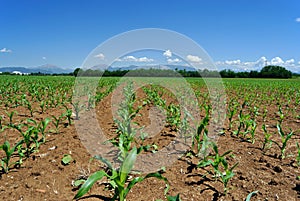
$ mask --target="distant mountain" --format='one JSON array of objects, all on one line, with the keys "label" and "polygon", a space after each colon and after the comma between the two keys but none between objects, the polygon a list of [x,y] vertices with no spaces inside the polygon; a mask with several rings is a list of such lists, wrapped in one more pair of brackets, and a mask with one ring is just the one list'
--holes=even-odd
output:
[{"label": "distant mountain", "polygon": [[144,69],[153,69],[170,70],[182,70],[191,71],[195,71],[195,69],[191,67],[187,66],[173,65],[152,65],[142,66],[130,65],[132,66],[122,67],[111,67],[111,65],[108,69],[109,71],[122,70],[127,70]]},{"label": "distant mountain", "polygon": [[7,72],[11,73],[15,71],[22,73],[26,73],[24,74],[31,73],[40,73],[38,72],[45,74],[54,74],[69,73],[73,72],[73,69],[67,69],[55,66],[56,65],[46,64],[41,66],[35,67],[0,67],[0,72]]}]

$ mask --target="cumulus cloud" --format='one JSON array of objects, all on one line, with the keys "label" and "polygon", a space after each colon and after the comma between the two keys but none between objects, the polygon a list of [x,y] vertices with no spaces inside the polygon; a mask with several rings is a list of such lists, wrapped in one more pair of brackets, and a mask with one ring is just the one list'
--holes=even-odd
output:
[{"label": "cumulus cloud", "polygon": [[166,50],[163,54],[163,56],[168,57],[172,57],[172,52],[170,50]]},{"label": "cumulus cloud", "polygon": [[296,22],[300,22],[300,17],[298,18],[295,19]]},{"label": "cumulus cloud", "polygon": [[46,57],[42,57],[43,61],[44,60],[48,59]]},{"label": "cumulus cloud", "polygon": [[295,60],[294,59],[290,59],[285,61],[286,65],[290,65],[293,66],[295,62]]},{"label": "cumulus cloud", "polygon": [[11,53],[13,51],[11,50],[6,48],[2,48],[1,50],[0,48],[0,53]]},{"label": "cumulus cloud", "polygon": [[154,60],[150,58],[144,57],[140,57],[140,58],[132,56],[128,55],[130,56],[126,56],[121,59],[118,59],[118,61],[124,61],[139,62],[153,62]]},{"label": "cumulus cloud", "polygon": [[168,60],[167,58],[167,61],[169,64],[174,63],[179,63],[183,61],[177,58],[173,59],[169,58]]},{"label": "cumulus cloud", "polygon": [[100,53],[98,54],[93,57],[98,58],[101,60],[104,60],[105,59],[105,55],[102,53]]},{"label": "cumulus cloud", "polygon": [[192,55],[187,55],[186,57],[187,61],[188,61],[192,63],[201,63],[202,59],[200,57]]},{"label": "cumulus cloud", "polygon": [[[248,61],[244,62],[238,59],[237,60],[233,60],[219,61],[215,62],[216,65],[222,68],[228,68],[236,70],[258,70],[265,66],[266,65],[277,65],[289,68],[293,68],[297,67],[294,59],[289,59],[284,61],[283,59],[279,57],[275,57],[268,61],[266,57],[262,56],[256,61]],[[300,65],[300,62],[298,62],[298,65]],[[299,67],[300,69],[300,66],[298,66]]]},{"label": "cumulus cloud", "polygon": [[276,57],[272,59],[271,62],[272,65],[283,65],[285,63],[280,57]]}]

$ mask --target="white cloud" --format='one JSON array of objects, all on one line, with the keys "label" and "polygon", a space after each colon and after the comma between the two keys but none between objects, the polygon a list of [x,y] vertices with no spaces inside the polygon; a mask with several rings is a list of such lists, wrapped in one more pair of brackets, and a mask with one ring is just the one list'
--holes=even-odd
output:
[{"label": "white cloud", "polygon": [[269,61],[268,62],[266,57],[262,56],[256,61],[248,61],[244,62],[239,59],[235,60],[218,61],[214,63],[221,68],[237,70],[259,70],[266,65],[277,65],[285,67],[288,69],[295,71],[294,69],[299,68],[300,70],[300,60],[297,64],[294,59],[289,59],[284,61],[283,59],[279,57],[274,57]]},{"label": "white cloud", "polygon": [[140,62],[153,62],[154,60],[150,58],[144,57],[137,58],[137,57],[132,56],[128,55],[130,56],[126,56],[121,59],[118,59],[118,61],[125,61]]},{"label": "white cloud", "polygon": [[170,50],[166,50],[163,54],[163,56],[168,57],[172,57],[172,52]]},{"label": "white cloud", "polygon": [[187,55],[186,57],[187,61],[188,61],[192,63],[201,63],[202,59],[200,57],[192,55]]},{"label": "white cloud", "polygon": [[271,60],[271,65],[283,65],[285,63],[280,57],[276,57]]},{"label": "white cloud", "polygon": [[0,51],[0,53],[11,53],[13,51],[11,50],[6,48],[2,48]]},{"label": "white cloud", "polygon": [[167,61],[169,64],[174,63],[179,63],[183,61],[177,58],[174,59],[168,58]]},{"label": "white cloud", "polygon": [[293,66],[295,62],[295,60],[293,59],[288,59],[290,60],[286,60],[285,63],[286,65],[290,65]]},{"label": "white cloud", "polygon": [[101,60],[104,60],[105,59],[105,55],[102,53],[100,53],[98,54],[93,57],[98,58]]},{"label": "white cloud", "polygon": [[296,22],[300,22],[300,17],[298,18],[295,19]]},{"label": "white cloud", "polygon": [[226,59],[225,64],[232,65],[240,65],[241,64],[241,60],[234,60],[230,61],[227,60]]},{"label": "white cloud", "polygon": [[47,60],[47,58],[46,57],[42,57],[43,60]]}]

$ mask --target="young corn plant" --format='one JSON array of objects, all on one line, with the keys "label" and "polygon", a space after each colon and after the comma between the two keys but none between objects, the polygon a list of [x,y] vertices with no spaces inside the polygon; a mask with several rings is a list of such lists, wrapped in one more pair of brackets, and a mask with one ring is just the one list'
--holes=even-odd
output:
[{"label": "young corn plant", "polygon": [[5,153],[5,157],[1,159],[0,160],[0,167],[3,173],[8,173],[10,167],[18,163],[18,161],[16,162],[11,162],[11,159],[12,155],[15,151],[23,142],[23,140],[20,140],[15,146],[11,147],[10,143],[7,141],[4,142],[0,147]]},{"label": "young corn plant", "polygon": [[[25,146],[23,149],[23,151],[26,157],[29,157],[30,154],[38,150],[41,143],[39,139],[39,131],[37,127],[36,126],[35,127],[36,123],[35,121],[31,119],[27,119],[27,123],[25,123],[14,126],[15,129],[18,130],[23,138],[22,140],[25,145]],[[28,129],[23,129],[23,127],[24,126]],[[33,124],[35,125],[30,125]]]},{"label": "young corn plant", "polygon": [[72,103],[73,109],[74,107],[75,116],[75,120],[79,120],[79,115],[80,111],[84,108],[84,105],[81,105],[79,101],[78,101],[74,103]]},{"label": "young corn plant", "polygon": [[108,161],[100,156],[96,156],[95,158],[105,163],[108,168],[108,171],[101,170],[94,173],[89,177],[81,187],[73,199],[78,199],[88,192],[89,190],[94,184],[96,182],[104,177],[106,177],[109,181],[109,183],[114,190],[114,195],[111,200],[125,201],[128,194],[134,185],[148,178],[153,177],[165,181],[167,186],[165,191],[165,195],[167,192],[169,187],[167,179],[158,172],[154,173],[150,173],[144,176],[135,177],[129,181],[129,175],[134,165],[137,155],[137,148],[133,147],[131,151],[127,155],[122,163],[120,168],[118,169],[113,168],[112,164]]},{"label": "young corn plant", "polygon": [[174,127],[174,131],[175,130],[177,131],[180,126],[181,123],[181,119],[180,106],[176,105],[172,103],[167,107],[167,120],[166,120],[170,126],[170,127]]},{"label": "young corn plant", "polygon": [[[224,189],[224,194],[227,194],[228,190],[228,183],[230,179],[231,179],[234,175],[233,169],[237,167],[238,163],[237,163],[230,168],[229,168],[228,164],[226,160],[226,156],[232,152],[232,150],[226,151],[224,154],[220,155],[218,149],[217,145],[213,142],[210,143],[215,153],[213,154],[215,155],[205,158],[198,163],[198,167],[204,167],[209,166],[209,165],[213,167],[213,173],[212,173],[214,178],[219,178],[222,183],[223,183]],[[211,173],[210,170],[209,173]],[[224,171],[221,170],[223,169]]]},{"label": "young corn plant", "polygon": [[281,125],[283,121],[285,116],[282,110],[282,108],[280,104],[278,107],[278,112],[277,113],[279,116],[279,120],[278,121],[280,125]]},{"label": "young corn plant", "polygon": [[281,125],[278,122],[277,126],[278,134],[280,135],[281,141],[281,145],[275,141],[273,141],[274,143],[278,145],[281,150],[281,153],[280,158],[283,159],[285,158],[285,154],[287,143],[291,138],[294,133],[292,132],[294,131],[290,131],[290,133],[286,134],[285,133],[282,129]]},{"label": "young corn plant", "polygon": [[46,141],[46,128],[51,121],[51,119],[49,118],[45,118],[45,119],[41,121],[38,125],[38,130],[41,132],[42,136],[42,143],[45,143]]},{"label": "young corn plant", "polygon": [[[205,105],[206,115],[202,120],[200,123],[200,124],[197,129],[197,132],[192,143],[192,147],[194,147],[196,146],[197,151],[196,155],[198,156],[200,153],[204,153],[204,155],[208,154],[206,152],[208,148],[207,146],[209,146],[207,134],[208,132],[207,128],[206,128],[209,122],[209,115],[210,107]],[[203,135],[203,138],[201,138],[201,135]]]},{"label": "young corn plant", "polygon": [[41,109],[40,114],[43,114],[45,110],[45,105],[46,105],[45,101],[42,100],[40,103],[40,105],[39,105]]},{"label": "young corn plant", "polygon": [[66,109],[66,113],[65,111],[64,116],[66,116],[68,122],[68,126],[71,126],[72,124],[72,110],[67,108]]},{"label": "young corn plant", "polygon": [[255,121],[256,120],[250,119],[248,120],[246,120],[245,123],[245,129],[244,129],[245,131],[243,132],[243,136],[245,139],[247,135],[249,134],[251,135],[250,139],[248,136],[247,139],[247,140],[251,142],[253,145],[255,141],[255,131],[257,127],[257,125]]},{"label": "young corn plant", "polygon": [[262,149],[264,151],[267,149],[271,148],[272,144],[273,141],[270,139],[272,135],[272,133],[268,132],[266,128],[266,125],[264,124],[263,123],[262,127],[264,134],[264,139]]},{"label": "young corn plant", "polygon": [[23,100],[25,105],[29,111],[30,112],[30,116],[33,117],[34,110],[33,109],[31,102],[26,99]]},{"label": "young corn plant", "polygon": [[298,142],[296,144],[297,148],[297,152],[296,161],[298,166],[300,166],[300,146]]},{"label": "young corn plant", "polygon": [[61,115],[57,117],[53,115],[52,116],[53,121],[52,122],[55,127],[55,131],[53,131],[57,134],[60,132],[59,129],[60,124],[62,121],[63,116],[64,118],[64,114],[61,114]]},{"label": "young corn plant", "polygon": [[233,118],[234,116],[237,112],[236,106],[234,104],[233,106],[229,106],[228,109],[228,114],[229,126],[228,130],[231,130],[232,128],[233,122]]},{"label": "young corn plant", "polygon": [[15,111],[11,111],[10,113],[8,112],[5,113],[7,114],[9,118],[9,122],[8,126],[13,126],[13,117],[16,113],[17,116],[17,112]]}]

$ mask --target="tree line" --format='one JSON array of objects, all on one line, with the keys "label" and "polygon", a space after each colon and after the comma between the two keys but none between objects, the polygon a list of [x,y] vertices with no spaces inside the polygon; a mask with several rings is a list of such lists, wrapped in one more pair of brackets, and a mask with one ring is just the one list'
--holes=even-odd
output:
[{"label": "tree line", "polygon": [[220,76],[224,78],[292,78],[293,75],[297,75],[286,69],[280,66],[269,65],[264,67],[260,71],[240,72],[236,72],[228,69],[220,71],[221,72],[215,71],[211,71],[207,69],[196,71],[190,71],[182,70],[174,69],[176,70],[154,69],[143,69],[127,70],[123,70],[119,69],[114,71],[110,71],[106,70],[104,71],[88,69],[87,70],[83,70],[79,68],[76,68],[73,73],[74,76],[103,76],[112,77],[116,76],[120,77],[121,76],[144,77],[218,77]]}]

